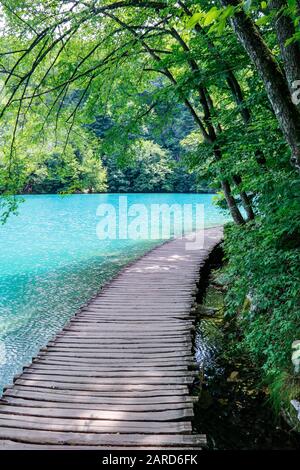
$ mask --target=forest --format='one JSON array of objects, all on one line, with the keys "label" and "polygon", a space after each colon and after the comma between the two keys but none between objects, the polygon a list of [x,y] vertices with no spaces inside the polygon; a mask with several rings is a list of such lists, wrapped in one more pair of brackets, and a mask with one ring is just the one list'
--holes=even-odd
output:
[{"label": "forest", "polygon": [[300,401],[299,367],[300,353],[297,342],[300,338],[300,79],[300,0],[151,0],[6,0],[1,2],[0,71],[1,86],[0,109],[0,181],[2,218],[3,223],[17,207],[16,194],[33,193],[103,192],[191,192],[208,191],[216,193],[216,203],[231,216],[232,222],[225,226],[224,250],[226,265],[226,318],[233,326],[236,349],[246,348],[250,358],[259,370],[275,410],[284,409],[295,421],[297,413],[290,401]]}]

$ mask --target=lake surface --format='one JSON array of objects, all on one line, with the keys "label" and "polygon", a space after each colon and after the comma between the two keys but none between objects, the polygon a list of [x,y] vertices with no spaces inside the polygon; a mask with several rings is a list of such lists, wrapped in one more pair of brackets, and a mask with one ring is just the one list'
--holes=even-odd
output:
[{"label": "lake surface", "polygon": [[[13,376],[21,371],[22,366],[30,362],[32,358],[81,306],[127,263],[161,242],[159,239],[153,240],[147,238],[143,232],[141,239],[99,239],[97,232],[101,218],[97,212],[99,205],[108,204],[118,212],[119,194],[104,194],[102,195],[82,195],[60,196],[55,195],[25,196],[18,210],[18,215],[11,216],[6,224],[0,227],[0,388],[12,382]],[[187,194],[128,194],[127,198],[128,208],[133,204],[142,204],[145,218],[152,204],[193,204],[193,209],[197,203],[204,205],[204,222],[206,227],[224,223],[228,218],[212,204],[213,195]],[[175,232],[180,229],[178,220],[175,220]],[[116,220],[116,232],[118,233],[118,220]],[[193,216],[195,223],[195,210]]]}]

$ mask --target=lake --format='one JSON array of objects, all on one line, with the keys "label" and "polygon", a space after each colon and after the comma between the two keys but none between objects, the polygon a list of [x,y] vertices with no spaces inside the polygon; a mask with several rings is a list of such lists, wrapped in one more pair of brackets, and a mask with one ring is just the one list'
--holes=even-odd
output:
[{"label": "lake", "polygon": [[[83,304],[127,263],[162,241],[158,239],[152,240],[144,236],[140,239],[99,239],[99,214],[99,205],[106,204],[118,211],[120,194],[98,194],[96,195],[72,195],[68,196],[48,195],[25,196],[18,210],[18,215],[12,215],[4,226],[0,226],[0,388],[10,383],[14,375],[21,371],[23,365],[29,363],[31,359]],[[228,220],[223,212],[213,205],[211,194],[127,194],[128,207],[134,204],[143,205],[144,211],[150,210],[151,204],[180,204],[191,205],[202,204],[204,208],[204,223],[206,227],[221,224]],[[175,232],[179,221],[175,220]],[[116,229],[120,228],[116,219]]]}]

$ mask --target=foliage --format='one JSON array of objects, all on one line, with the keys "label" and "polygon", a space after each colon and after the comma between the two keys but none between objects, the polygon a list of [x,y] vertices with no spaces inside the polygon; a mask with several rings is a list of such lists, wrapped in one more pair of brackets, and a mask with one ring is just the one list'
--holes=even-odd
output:
[{"label": "foliage", "polygon": [[[232,225],[227,227],[225,233],[225,250],[228,263],[227,273],[229,280],[229,290],[227,296],[227,316],[236,318],[243,335],[243,345],[247,347],[257,365],[261,365],[264,371],[265,380],[271,384],[272,398],[276,401],[287,396],[286,385],[281,396],[275,384],[284,373],[290,377],[288,382],[293,382],[293,389],[299,396],[299,383],[297,388],[296,383],[300,378],[292,378],[294,374],[291,358],[291,345],[300,335],[300,221],[299,180],[292,174],[283,171],[277,173],[275,193],[270,180],[268,194],[258,198],[257,205],[261,214],[254,223],[241,228]],[[245,305],[245,298],[251,300]]]},{"label": "foliage", "polygon": [[[172,163],[168,154],[156,144],[150,141],[141,140],[135,142],[129,152],[130,154],[130,163],[127,164],[123,171],[119,170],[121,172],[120,177],[126,181],[122,189],[125,192],[157,192],[162,191],[167,192],[172,190],[172,184],[171,180],[172,172]],[[109,181],[111,190],[115,185],[118,189],[118,184],[113,173]]]},{"label": "foliage", "polygon": [[[85,131],[79,125],[66,146],[65,143],[65,129],[57,127],[49,126],[43,132],[38,134],[40,138],[32,139],[30,146],[27,139],[35,133],[35,125],[29,121],[24,123],[22,131],[14,141],[18,149],[12,161],[9,147],[6,145],[9,128],[1,133],[2,147],[0,151],[0,164],[2,168],[0,183],[0,191],[4,194],[15,193],[40,193],[87,192],[100,192],[106,190],[106,172],[102,165],[99,153],[99,141]],[[14,176],[9,178],[9,173]]]},{"label": "foliage", "polygon": [[[92,123],[86,127],[101,140],[102,160],[107,172],[107,191],[112,192],[124,192],[128,191],[141,192],[183,192],[206,191],[210,189],[207,181],[203,178],[198,177],[198,170],[189,169],[189,164],[184,158],[184,150],[181,139],[189,134],[194,128],[194,124],[185,107],[179,105],[171,110],[163,103],[159,103],[153,111],[153,116],[134,134],[131,128],[130,141],[135,142],[133,148],[140,146],[140,161],[136,161],[129,149],[129,144],[124,138],[116,152],[116,144],[119,135],[123,136],[122,129],[112,116],[98,115]],[[156,155],[158,165],[156,170],[147,155],[149,152]],[[156,183],[149,179],[149,175],[157,170]],[[149,101],[149,94],[138,98],[144,102]],[[163,181],[165,174],[167,181]]]}]

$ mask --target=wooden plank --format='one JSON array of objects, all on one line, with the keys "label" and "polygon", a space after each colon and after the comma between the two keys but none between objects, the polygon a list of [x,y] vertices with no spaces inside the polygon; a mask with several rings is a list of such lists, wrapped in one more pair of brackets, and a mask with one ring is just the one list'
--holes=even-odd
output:
[{"label": "wooden plank", "polygon": [[173,358],[163,358],[160,360],[159,358],[143,359],[134,359],[123,358],[120,354],[120,358],[116,359],[112,358],[103,358],[99,359],[94,357],[75,357],[72,355],[54,354],[49,351],[45,352],[41,352],[37,358],[41,358],[41,360],[48,360],[52,359],[54,360],[72,364],[75,363],[80,364],[103,365],[108,366],[112,365],[116,366],[116,361],[118,365],[129,366],[134,366],[135,363],[138,366],[145,367],[162,366],[183,365],[188,366],[194,364],[192,360],[187,357]]},{"label": "wooden plank", "polygon": [[[163,342],[174,339],[175,344],[177,339],[181,338],[186,341],[190,340],[191,336],[182,334],[173,335],[169,334],[156,334],[152,336],[150,335],[135,334],[134,337],[126,332],[116,334],[118,333],[111,333],[112,337],[111,338],[112,342],[128,340],[130,338],[135,341],[151,340],[156,341]],[[66,337],[76,339],[93,339],[97,341],[107,340],[108,336],[100,331],[88,332],[69,331],[62,334],[58,335],[58,338]]]},{"label": "wooden plank", "polygon": [[[168,334],[181,333],[186,333],[190,331],[192,327],[188,325],[189,326],[177,326],[173,328],[171,326],[165,327],[160,327],[160,325],[154,326],[148,325],[143,326],[138,324],[133,326],[127,324],[125,325],[119,325],[116,327],[112,324],[106,323],[102,323],[101,325],[97,326],[103,335],[104,332],[108,336],[112,332],[116,334],[120,333],[125,334],[127,333],[134,334],[134,336],[148,336],[152,333],[158,333],[161,335]],[[95,331],[95,325],[87,324],[81,324],[73,322],[63,329],[66,331],[93,332]],[[147,330],[144,329],[147,327]]]},{"label": "wooden plank", "polygon": [[34,364],[29,367],[23,370],[27,373],[50,374],[68,375],[70,376],[79,375],[83,375],[93,377],[107,377],[112,378],[119,377],[136,377],[140,378],[142,374],[145,377],[194,377],[196,373],[189,371],[168,371],[150,370],[114,371],[109,370],[99,371],[94,368],[87,369],[85,368],[78,368],[74,369],[67,366],[61,366],[59,367],[40,364]]},{"label": "wooden plank", "polygon": [[[172,313],[176,315],[188,315],[188,310],[185,305],[175,305],[156,303],[154,302],[150,305],[141,304],[127,303],[116,305],[113,301],[105,303],[99,301],[82,308],[79,313],[84,314],[88,312],[115,312],[115,314],[121,315],[122,312],[127,313],[136,314],[134,315],[143,314],[148,317],[153,314],[158,315],[156,316],[165,314],[169,315]],[[189,303],[189,307],[192,302],[192,298]],[[121,291],[119,295],[122,295]]]},{"label": "wooden plank", "polygon": [[[155,343],[162,344],[174,344],[174,347],[181,342],[187,343],[191,344],[191,335],[184,335],[156,336],[156,335],[151,338],[151,336],[145,337],[134,337],[131,335],[125,335],[116,338],[114,334],[112,338],[110,338],[111,344],[146,344],[151,344]],[[64,340],[76,342],[76,341],[80,342],[81,340],[85,342],[87,341],[100,343],[103,344],[109,344],[107,336],[101,335],[101,332],[85,334],[65,332],[56,336],[55,341],[58,342]]]},{"label": "wooden plank", "polygon": [[102,362],[95,364],[90,364],[89,361],[83,362],[83,363],[75,361],[63,361],[51,358],[44,356],[43,358],[35,359],[33,360],[32,364],[35,365],[47,366],[48,365],[57,367],[61,366],[70,370],[84,369],[89,370],[113,372],[116,371],[157,371],[187,371],[188,369],[187,364],[185,363],[181,365],[165,364],[141,364],[143,365],[133,363],[129,364],[111,363],[106,365]]},{"label": "wooden plank", "polygon": [[[56,345],[41,349],[41,351],[55,355],[61,355],[75,357],[80,357],[107,358],[112,358],[119,359],[121,353],[115,350],[108,352],[107,349],[97,348],[79,348],[66,347]],[[135,350],[125,349],[122,352],[123,357],[135,359],[145,359],[164,358],[191,357],[192,355],[190,351],[174,351],[166,349],[167,350],[145,350],[139,349]]]},{"label": "wooden plank", "polygon": [[176,354],[173,349],[161,348],[147,348],[143,350],[142,348],[129,348],[131,347],[117,349],[111,347],[111,356],[108,356],[108,349],[100,346],[78,345],[78,347],[66,344],[57,344],[53,343],[55,344],[50,344],[45,348],[41,351],[48,352],[46,351],[53,352],[71,353],[76,352],[76,354],[81,355],[81,353],[96,354],[98,355],[93,357],[108,357],[117,359],[121,355],[128,358],[133,357],[133,358],[138,357],[154,358],[159,356],[164,357],[182,357],[191,356],[191,352],[189,349],[181,348],[176,349]]},{"label": "wooden plank", "polygon": [[[170,389],[161,389],[158,387],[152,388],[154,387],[148,388],[144,387],[141,389],[118,389],[117,391],[113,390],[103,390],[96,388],[93,390],[88,390],[84,388],[72,385],[58,384],[50,386],[42,382],[40,386],[36,386],[34,382],[23,384],[15,383],[12,390],[20,390],[33,392],[45,393],[70,395],[73,397],[92,397],[117,398],[120,400],[129,398],[135,400],[141,399],[156,398],[169,399],[173,397],[177,399],[182,398],[190,398],[187,387],[173,387]],[[7,389],[11,391],[11,388]]]},{"label": "wooden plank", "polygon": [[188,329],[192,326],[193,322],[192,320],[177,320],[171,319],[164,323],[161,321],[154,321],[144,320],[140,318],[134,318],[130,321],[124,321],[122,317],[122,319],[97,318],[97,317],[90,316],[89,318],[75,318],[69,322],[70,325],[89,326],[97,326],[97,327],[101,325],[103,329],[117,326],[121,329],[131,329],[137,327],[137,329],[141,328],[142,326],[149,327],[154,331],[159,327],[163,329],[171,329],[175,331],[178,329]]},{"label": "wooden plank", "polygon": [[106,316],[98,312],[89,311],[84,314],[78,315],[70,320],[69,324],[76,323],[90,323],[92,320],[96,323],[105,323],[103,319],[107,320],[113,323],[117,322],[120,326],[129,327],[127,319],[129,316],[132,317],[133,321],[137,322],[137,326],[140,326],[142,324],[148,325],[155,327],[158,325],[157,321],[164,327],[172,326],[172,329],[177,326],[189,326],[193,322],[192,318],[183,317],[176,318],[169,316],[161,315],[161,319],[157,314],[153,320],[151,315],[147,316],[139,315],[139,312],[126,315],[121,312],[119,312],[117,317],[115,314],[111,318],[105,314]]},{"label": "wooden plank", "polygon": [[173,302],[169,301],[163,302],[158,300],[157,302],[154,301],[147,303],[140,301],[139,300],[139,304],[135,303],[134,298],[130,301],[123,297],[122,301],[118,302],[110,300],[101,300],[101,306],[108,307],[112,306],[116,310],[121,310],[124,305],[124,302],[126,302],[126,308],[131,310],[133,312],[140,311],[138,310],[144,311],[148,308],[149,312],[153,311],[157,312],[167,310],[168,312],[173,311],[176,313],[177,310],[181,312],[183,308],[187,311],[190,307],[192,302],[191,301],[187,302]]},{"label": "wooden plank", "polygon": [[[101,304],[100,301],[96,302],[92,305],[100,307],[104,309],[114,308],[115,311],[122,312],[122,309],[126,310],[130,310],[134,313],[138,313],[138,311],[144,311],[149,314],[152,312],[158,314],[165,311],[169,313],[173,311],[175,313],[181,313],[184,311],[186,313],[193,302],[192,296],[188,301],[183,302],[182,300],[174,301],[170,299],[163,301],[158,298],[155,301],[153,297],[148,303],[144,300],[139,301],[139,303],[135,303],[134,301],[136,297],[129,299],[130,298],[125,296],[120,293],[121,299],[118,303],[113,299],[105,298],[101,299]],[[153,294],[155,295],[155,289],[152,285]]]},{"label": "wooden plank", "polygon": [[188,408],[175,410],[146,412],[141,411],[129,412],[116,411],[110,410],[78,409],[77,406],[72,409],[68,408],[65,409],[56,407],[41,408],[32,406],[31,407],[4,405],[0,405],[0,413],[12,415],[17,415],[38,416],[64,418],[70,418],[100,420],[134,421],[140,421],[144,422],[151,421],[168,421],[184,419],[193,417],[193,410]]},{"label": "wooden plank", "polygon": [[145,395],[152,396],[159,394],[166,395],[177,395],[181,393],[188,395],[188,388],[184,385],[178,385],[174,384],[170,385],[140,384],[126,384],[124,388],[114,384],[73,383],[57,382],[41,380],[41,381],[23,378],[23,375],[22,378],[16,380],[14,384],[35,387],[41,387],[71,390],[99,391],[111,393],[115,392],[125,396],[127,393],[134,392],[134,393],[138,392]]},{"label": "wooden plank", "polygon": [[123,448],[130,446],[142,447],[147,446],[153,446],[160,447],[166,445],[174,447],[179,446],[189,447],[202,445],[204,440],[201,435],[197,435],[173,434],[169,435],[165,434],[153,434],[149,435],[139,434],[129,434],[125,436],[116,434],[102,434],[100,439],[98,434],[94,433],[77,433],[63,432],[39,431],[33,431],[29,433],[27,430],[11,428],[2,426],[0,429],[0,439],[7,440],[15,440],[26,443],[73,445],[116,446]]},{"label": "wooden plank", "polygon": [[113,341],[109,344],[108,342],[102,342],[102,340],[98,340],[91,338],[86,337],[77,339],[73,337],[66,337],[62,338],[57,338],[47,344],[52,345],[65,345],[76,346],[76,344],[84,346],[101,346],[107,349],[111,346],[114,350],[120,350],[120,352],[128,347],[137,348],[143,348],[143,346],[147,349],[151,348],[156,349],[162,347],[163,349],[167,349],[171,347],[175,350],[184,348],[187,349],[191,349],[193,345],[192,341],[188,342],[160,342],[148,342],[144,343],[143,340],[135,340],[124,342]]},{"label": "wooden plank", "polygon": [[57,418],[39,417],[34,417],[22,416],[18,417],[5,415],[0,413],[0,430],[2,426],[14,428],[33,430],[58,431],[72,432],[115,433],[116,431],[121,434],[139,433],[144,434],[151,434],[155,433],[160,434],[175,434],[179,433],[188,434],[193,430],[190,422],[171,422],[166,423],[158,422],[147,422],[146,424],[138,422],[110,421],[95,421],[80,419]]},{"label": "wooden plank", "polygon": [[129,405],[160,404],[171,404],[173,403],[188,404],[194,403],[191,397],[182,395],[176,396],[167,396],[151,397],[137,396],[133,398],[123,397],[119,395],[115,396],[100,396],[89,393],[84,394],[82,393],[75,393],[70,391],[66,392],[62,392],[51,389],[44,391],[32,388],[28,392],[27,388],[16,388],[8,389],[3,395],[6,401],[8,397],[12,397],[43,401],[49,401],[69,403],[86,403],[90,405],[97,404],[115,404],[113,403]]},{"label": "wooden plank", "polygon": [[146,376],[142,375],[138,376],[118,377],[113,376],[111,377],[108,376],[104,377],[95,373],[95,376],[91,373],[82,371],[75,374],[67,375],[63,370],[59,376],[59,372],[51,374],[49,373],[37,373],[37,371],[26,371],[21,375],[25,379],[40,381],[51,381],[54,383],[58,382],[71,383],[90,384],[90,383],[102,385],[110,384],[119,385],[128,384],[132,385],[139,384],[158,384],[162,385],[185,384],[191,384],[193,381],[193,377],[184,377]]},{"label": "wooden plank", "polygon": [[112,339],[121,339],[128,338],[130,334],[130,336],[138,339],[148,339],[152,338],[160,341],[164,341],[164,339],[179,338],[185,338],[187,341],[190,337],[190,334],[183,332],[185,331],[180,332],[164,331],[157,332],[143,331],[134,331],[134,337],[133,335],[133,331],[113,331],[113,328],[111,332],[104,331],[100,328],[95,331],[95,329],[90,329],[90,331],[77,330],[68,328],[63,330],[64,333],[71,337],[71,336],[80,338],[81,337],[86,337],[99,339],[103,339],[108,338],[108,334],[110,334]]},{"label": "wooden plank", "polygon": [[[159,351],[166,352],[170,351],[174,352],[174,350],[179,351],[186,351],[191,344],[191,342],[189,346],[187,343],[180,344],[180,343],[175,344],[169,343],[164,344],[154,343],[147,344],[139,343],[138,344],[130,343],[123,344],[115,343],[117,344],[110,345],[112,349],[120,352],[133,351],[131,352],[140,351]],[[91,340],[85,341],[69,342],[67,338],[63,341],[50,341],[46,347],[51,348],[49,347],[69,348],[74,349],[78,344],[78,348],[101,349],[104,351],[108,351],[110,349],[107,344],[102,344],[102,342],[92,341]]]},{"label": "wooden plank", "polygon": [[187,359],[192,357],[192,355],[189,351],[182,354],[179,352],[170,353],[168,352],[160,353],[155,353],[155,352],[147,354],[146,352],[140,353],[126,353],[126,357],[120,357],[120,353],[116,352],[88,352],[85,350],[67,351],[63,349],[59,350],[59,348],[48,348],[41,350],[41,355],[46,354],[53,357],[55,356],[77,358],[89,358],[98,360],[99,359],[106,359],[124,361],[128,359],[149,361],[154,360],[163,360],[171,362],[171,360],[176,361],[177,358],[182,360]]},{"label": "wooden plank", "polygon": [[143,312],[138,312],[134,313],[130,311],[124,311],[116,313],[115,311],[97,311],[88,310],[84,315],[81,313],[75,316],[73,320],[83,321],[83,320],[87,321],[96,320],[99,322],[104,322],[108,321],[113,323],[118,322],[126,323],[135,322],[142,322],[146,321],[150,323],[156,324],[161,322],[162,318],[170,323],[177,323],[181,322],[190,323],[194,322],[195,318],[191,313],[188,317],[186,314],[177,314],[175,313],[167,315],[168,314],[146,314]]},{"label": "wooden plank", "polygon": [[150,355],[154,356],[160,353],[165,356],[171,357],[183,355],[182,357],[189,355],[192,348],[192,343],[188,344],[186,343],[180,344],[180,343],[173,345],[170,343],[163,344],[153,343],[146,344],[144,348],[142,343],[127,343],[123,344],[113,343],[110,348],[107,344],[102,344],[102,341],[97,342],[96,340],[87,338],[83,340],[79,339],[78,341],[69,341],[69,337],[62,341],[49,342],[40,352],[50,351],[55,351],[72,352],[76,349],[81,352],[97,352],[100,354],[107,354],[107,352],[111,350],[115,354],[120,356],[124,354],[142,355],[147,357]]},{"label": "wooden plank", "polygon": [[[160,305],[162,309],[166,311],[167,315],[171,313],[170,306],[178,310],[183,314],[187,314],[188,312],[186,308],[188,304],[193,303],[195,296],[191,294],[188,295],[180,293],[176,294],[168,287],[165,291],[159,291],[153,282],[148,282],[148,284],[151,289],[151,295],[145,297],[141,291],[140,295],[143,296],[143,300],[137,304],[134,304],[133,300],[139,295],[139,291],[133,292],[128,292],[128,288],[124,287],[116,290],[114,295],[100,295],[96,300],[84,305],[81,310],[82,314],[91,309],[98,311],[107,309],[109,310],[114,306],[115,311],[119,313],[123,310],[129,310],[129,306],[133,306],[138,309],[142,306],[146,308],[146,312],[152,310],[154,305]],[[119,299],[119,302],[115,302],[115,299]],[[153,292],[155,292],[155,299],[153,296]],[[152,312],[154,313],[159,314],[159,312]],[[124,292],[126,288],[126,296]],[[125,301],[123,303],[120,299]],[[134,282],[138,282],[135,279]]]},{"label": "wooden plank", "polygon": [[131,311],[124,310],[116,312],[115,310],[95,310],[89,307],[84,313],[80,313],[75,316],[74,319],[80,321],[84,319],[88,321],[92,319],[113,321],[116,322],[123,321],[121,322],[136,321],[146,321],[154,323],[157,322],[161,322],[162,318],[169,322],[189,321],[193,321],[194,317],[190,314],[184,313],[169,313],[159,314],[155,313],[147,314],[143,311],[135,313]]},{"label": "wooden plank", "polygon": [[77,339],[67,336],[63,338],[57,338],[47,344],[52,345],[78,345],[97,346],[101,345],[104,349],[111,345],[115,349],[126,349],[127,347],[142,348],[146,349],[153,348],[162,348],[166,349],[172,347],[177,350],[182,348],[186,349],[192,347],[192,342],[184,342],[168,341],[160,342],[137,340],[132,339],[125,342],[108,342],[98,341],[93,339],[87,338]]},{"label": "wooden plank", "polygon": [[[49,362],[57,364],[59,363],[63,363],[66,365],[88,365],[98,367],[102,369],[107,367],[111,368],[130,369],[135,366],[135,360],[126,360],[124,359],[116,361],[108,359],[104,359],[98,360],[99,359],[89,360],[92,358],[79,358],[73,359],[72,357],[56,356],[52,356],[45,354],[40,356],[33,360],[34,363],[41,362]],[[163,369],[178,367],[185,370],[190,367],[194,368],[198,365],[191,360],[187,360],[183,358],[179,360],[173,361],[168,360],[164,360],[161,362],[158,360],[136,360],[136,368],[165,368]]]},{"label": "wooden plank", "polygon": [[135,403],[131,404],[113,403],[98,403],[90,402],[92,403],[70,402],[61,402],[49,400],[32,400],[6,396],[0,401],[0,405],[5,404],[11,405],[13,406],[42,408],[61,409],[59,408],[70,409],[83,410],[122,411],[131,412],[135,413],[141,411],[145,412],[162,411],[171,411],[181,409],[191,410],[194,404],[190,403],[155,403],[141,404]]},{"label": "wooden plank", "polygon": [[[87,445],[60,445],[62,446],[47,444],[48,445],[36,444],[29,444],[17,442],[14,442],[10,440],[0,440],[0,450],[47,450],[72,451],[78,451],[103,450],[107,451],[108,447],[106,445],[91,446]],[[170,447],[166,445],[153,447],[144,445],[139,447],[130,447],[132,446],[121,447],[117,445],[113,446],[108,446],[112,451],[129,450],[145,450],[149,451],[158,450],[162,451],[171,450],[171,451],[178,450],[199,451],[203,447],[207,445],[206,436],[202,434],[202,441],[201,448],[192,446],[185,447],[175,446]]]},{"label": "wooden plank", "polygon": [[[187,290],[183,291],[174,290],[171,291],[172,295],[170,301],[173,302],[185,300],[185,301],[189,300],[192,296],[191,292]],[[120,289],[115,289],[114,291],[110,290],[100,293],[97,299],[98,301],[102,299],[115,299],[119,300],[120,299],[119,295]],[[156,287],[155,288],[157,295],[155,296],[155,300],[161,298],[165,302],[167,302],[167,298],[166,294],[167,288],[164,292]],[[146,292],[141,290],[140,291],[143,295],[143,300],[150,303],[153,298],[151,291]],[[124,298],[128,297],[132,298],[133,294],[135,296],[137,291],[126,289],[126,292],[123,291]],[[167,291],[170,292],[170,289]]]},{"label": "wooden plank", "polygon": [[196,364],[192,357],[166,358],[162,358],[161,361],[157,358],[135,359],[124,358],[121,353],[119,359],[111,358],[102,358],[100,359],[92,357],[75,357],[71,355],[58,354],[54,355],[49,350],[40,353],[32,362],[45,361],[49,361],[62,362],[70,364],[87,364],[104,367],[132,367],[136,363],[136,367],[172,367],[174,366],[187,368],[191,366],[194,367]]},{"label": "wooden plank", "polygon": [[[127,344],[124,346],[112,345],[111,350],[120,355],[133,352],[134,353],[145,352],[166,353],[176,351],[184,353],[190,353],[192,349],[192,344],[183,346],[182,345],[174,346],[172,350],[167,347],[162,347],[157,344],[153,346],[149,344],[144,350],[141,344]],[[100,343],[96,343],[88,341],[84,342],[80,341],[77,343],[80,350],[91,351],[107,352],[108,348],[107,345],[103,345]],[[71,351],[76,348],[76,342],[70,342],[66,341],[58,342],[48,343],[47,347],[42,349],[44,352],[49,350],[50,351],[54,348],[64,351],[68,350]],[[182,357],[186,357],[183,354]]]},{"label": "wooden plank", "polygon": [[[168,348],[165,344],[164,347],[160,345],[144,347],[144,349],[141,344],[137,346],[133,345],[127,345],[124,347],[118,347],[112,346],[111,350],[119,354],[134,353],[146,352],[147,353],[162,353],[174,352],[174,349],[178,352],[184,353],[190,350],[187,346],[183,347],[176,346],[175,348],[171,344]],[[72,351],[76,349],[87,351],[107,352],[108,349],[107,346],[95,343],[77,343],[78,349],[74,343],[69,343],[65,342],[61,343],[53,342],[49,342],[47,346],[44,350],[50,349],[51,350],[64,350]]]}]

